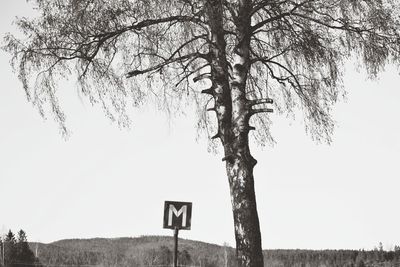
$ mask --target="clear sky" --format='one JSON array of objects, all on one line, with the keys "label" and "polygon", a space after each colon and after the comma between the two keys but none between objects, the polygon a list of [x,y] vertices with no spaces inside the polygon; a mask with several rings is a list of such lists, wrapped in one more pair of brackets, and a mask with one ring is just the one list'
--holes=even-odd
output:
[{"label": "clear sky", "polygon": [[[92,108],[87,100],[79,98],[72,82],[60,88],[61,101],[67,112],[67,124],[73,134],[66,142],[60,135],[57,126],[51,119],[43,120],[25,97],[21,85],[9,65],[9,56],[0,51],[0,230],[4,232],[11,227],[15,232],[22,228],[27,232],[30,241],[50,242],[67,238],[112,237],[149,235],[172,235],[172,231],[162,229],[163,204],[165,200],[193,201],[192,231],[181,231],[180,237],[220,244],[226,242],[234,246],[233,224],[228,185],[222,155],[207,152],[207,143],[204,138],[196,141],[195,121],[190,113],[171,121],[150,106],[132,113],[133,124],[130,130],[122,130],[105,118],[99,108]],[[300,122],[272,114],[272,130],[278,144],[261,148],[252,142],[252,151],[259,164],[255,168],[256,189],[262,237],[263,248],[305,248],[315,249],[336,248],[371,249],[381,241],[386,249],[400,243],[400,160],[400,77],[398,69],[391,67],[375,82],[368,81],[364,72],[357,73],[350,63],[344,80],[348,93],[347,100],[335,106],[334,115],[337,125],[332,145],[316,144],[306,135]],[[2,0],[0,4],[0,35],[16,29],[11,24],[15,16],[30,15],[26,1]]]}]

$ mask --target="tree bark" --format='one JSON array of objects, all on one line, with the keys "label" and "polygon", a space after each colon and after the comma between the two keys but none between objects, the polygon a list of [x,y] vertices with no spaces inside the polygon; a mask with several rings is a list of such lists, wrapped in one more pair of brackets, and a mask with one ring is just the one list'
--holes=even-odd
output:
[{"label": "tree bark", "polygon": [[216,112],[218,124],[218,132],[216,136],[220,138],[224,148],[224,161],[226,161],[226,169],[229,182],[234,222],[237,260],[240,267],[263,267],[263,258],[261,244],[261,237],[255,197],[253,171],[256,161],[250,154],[248,136],[250,128],[249,121],[251,114],[251,104],[246,98],[246,80],[250,65],[249,49],[250,45],[250,22],[251,0],[241,0],[237,2],[235,18],[236,32],[236,42],[233,54],[233,61],[230,67],[226,56],[226,45],[223,23],[223,5],[221,0],[208,0],[206,10],[209,22],[211,43],[210,48],[209,61],[211,68],[211,75],[212,87],[205,91],[214,97],[215,107],[212,109]]},{"label": "tree bark", "polygon": [[[263,267],[263,256],[261,246],[261,236],[257,211],[254,187],[253,168],[255,161],[250,154],[242,153],[242,155],[236,157],[233,160],[226,163],[226,168],[229,180],[235,232],[237,259],[240,267]],[[244,151],[249,150],[244,143],[240,144],[239,143],[233,144]]]}]

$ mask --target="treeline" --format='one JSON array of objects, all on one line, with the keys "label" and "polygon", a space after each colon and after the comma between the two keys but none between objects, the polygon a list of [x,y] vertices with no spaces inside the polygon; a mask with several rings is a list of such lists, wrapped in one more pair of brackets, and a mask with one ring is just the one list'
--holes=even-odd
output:
[{"label": "treeline", "polygon": [[[89,239],[74,239],[57,241],[50,244],[28,243],[26,233],[21,229],[16,236],[11,231],[0,241],[1,255],[0,267],[3,267],[3,253],[5,267],[25,267],[36,266],[40,267],[65,265],[72,266],[81,266],[85,265],[96,266],[124,267],[159,266],[172,266],[173,256],[172,246],[173,242],[172,237],[156,236],[145,236],[137,238],[125,238],[107,239],[103,238]],[[323,250],[319,251],[307,250],[264,250],[264,267],[400,267],[400,246],[395,246],[393,251],[385,251],[381,245],[372,251],[358,250]],[[218,267],[238,267],[235,263],[235,250],[227,245],[222,246],[196,241],[179,239],[178,265],[185,266]],[[39,258],[36,258],[31,248],[36,249]]]},{"label": "treeline", "polygon": [[1,258],[0,266],[12,267],[26,267],[30,266],[35,265],[39,266],[40,264],[38,260],[33,253],[30,248],[28,244],[26,233],[22,230],[18,231],[17,238],[10,229],[6,236],[2,239],[0,239],[0,260]]},{"label": "treeline", "polygon": [[349,267],[400,267],[400,246],[395,246],[394,251],[386,251],[381,247],[370,251],[360,250],[323,250],[319,251],[307,250],[270,250],[264,251],[264,257],[265,261],[264,266],[271,267]]},{"label": "treeline", "polygon": [[[83,265],[108,266],[123,267],[172,265],[173,245],[173,237],[155,236],[146,236],[137,238],[128,238],[106,239],[102,238],[61,240],[50,244],[39,244],[39,257],[44,266],[49,265],[72,265],[76,266]],[[265,266],[270,267],[400,267],[400,247],[396,246],[393,251],[385,251],[381,246],[371,251],[357,250],[323,250],[319,251],[307,250],[264,250]],[[180,239],[178,260],[179,265],[209,267],[238,267],[235,263],[235,250],[227,245],[221,246],[195,241]]]}]

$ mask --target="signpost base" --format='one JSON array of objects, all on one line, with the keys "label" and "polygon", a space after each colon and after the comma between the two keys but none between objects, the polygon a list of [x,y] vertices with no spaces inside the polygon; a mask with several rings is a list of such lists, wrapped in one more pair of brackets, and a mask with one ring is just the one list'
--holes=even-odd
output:
[{"label": "signpost base", "polygon": [[174,230],[174,256],[173,260],[174,264],[173,266],[175,267],[179,266],[177,265],[178,257],[178,236],[179,230],[180,229],[176,228]]}]

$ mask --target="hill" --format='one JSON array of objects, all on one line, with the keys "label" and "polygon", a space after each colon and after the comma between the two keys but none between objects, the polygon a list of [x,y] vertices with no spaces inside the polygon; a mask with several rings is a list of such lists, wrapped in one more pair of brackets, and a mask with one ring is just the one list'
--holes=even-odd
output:
[{"label": "hill", "polygon": [[[38,256],[41,263],[45,266],[68,265],[121,266],[149,266],[171,264],[172,260],[173,241],[173,237],[161,236],[145,236],[134,238],[118,238],[108,239],[104,238],[84,239],[72,239],[62,240],[47,244],[39,243],[30,243],[30,247],[34,252],[38,247]],[[229,266],[233,266],[234,254],[234,249],[198,241],[179,239],[179,262],[184,265],[209,266],[224,266],[225,260],[228,260]]]},{"label": "hill", "polygon": [[[38,256],[43,266],[58,266],[62,265],[77,266],[116,266],[120,267],[131,266],[171,266],[172,260],[173,238],[165,236],[143,236],[135,238],[118,238],[108,239],[104,238],[60,240],[49,244],[37,243],[30,243],[31,248],[34,252],[38,247]],[[375,249],[371,251],[355,250],[264,250],[265,266],[272,267],[376,267],[400,267],[400,247],[396,247],[395,251],[387,251]],[[179,261],[181,265],[209,267],[221,267],[226,266],[235,267],[234,248],[221,246],[193,240],[179,239]]]}]

